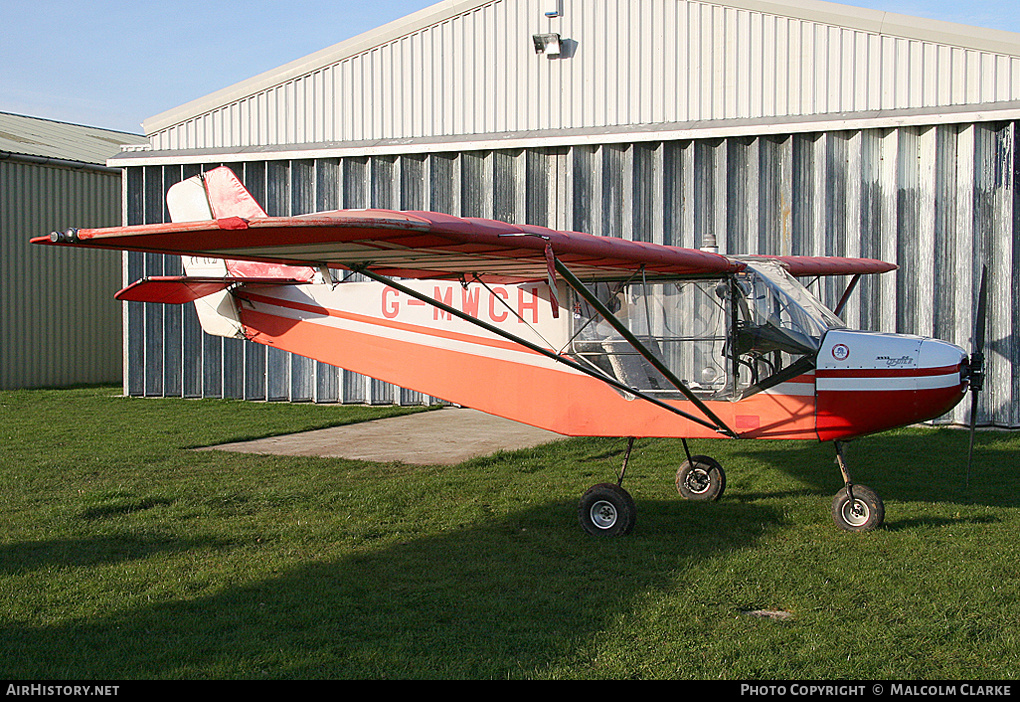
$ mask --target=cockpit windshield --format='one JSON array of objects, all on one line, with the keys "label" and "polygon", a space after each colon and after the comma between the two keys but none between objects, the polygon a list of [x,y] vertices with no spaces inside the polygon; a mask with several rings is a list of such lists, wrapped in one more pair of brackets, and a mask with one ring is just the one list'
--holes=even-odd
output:
[{"label": "cockpit windshield", "polygon": [[762,321],[771,321],[789,329],[794,329],[811,337],[821,337],[829,329],[843,329],[847,326],[780,265],[772,262],[755,262],[736,275],[737,285],[742,287],[746,296],[754,301]]},{"label": "cockpit windshield", "polygon": [[782,350],[791,353],[812,353],[819,348],[822,336],[829,328],[844,328],[844,324],[781,266],[770,262],[756,262],[735,276],[738,308],[738,327],[751,331],[758,338],[747,340],[762,344],[767,347],[759,350]]},{"label": "cockpit windshield", "polygon": [[651,352],[674,376],[699,397],[707,399],[736,399],[774,384],[802,367],[801,358],[813,358],[827,329],[846,326],[779,265],[768,262],[754,262],[738,274],[724,277],[667,280],[636,280],[590,284],[588,289],[643,346],[637,350],[577,294],[572,298],[573,320],[569,352],[578,359],[640,391],[664,398],[679,398],[683,394],[643,356]]}]

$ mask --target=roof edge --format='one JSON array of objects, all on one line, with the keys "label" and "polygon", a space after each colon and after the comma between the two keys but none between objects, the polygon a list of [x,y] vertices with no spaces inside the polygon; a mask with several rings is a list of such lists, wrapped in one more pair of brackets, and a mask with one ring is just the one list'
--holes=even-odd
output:
[{"label": "roof edge", "polygon": [[0,162],[5,161],[34,165],[100,173],[119,174],[121,168],[96,163],[92,163],[78,160],[49,157],[5,151],[0,151]]},{"label": "roof edge", "polygon": [[1020,33],[897,13],[818,0],[719,0],[715,4],[797,18],[872,32],[883,35],[933,42],[968,49],[1015,56],[1020,56]]},{"label": "roof edge", "polygon": [[128,150],[108,160],[107,165],[114,167],[153,165],[240,162],[246,161],[416,154],[602,144],[629,142],[669,141],[754,135],[761,136],[868,129],[885,129],[910,126],[931,126],[998,121],[1020,121],[1020,100],[936,108],[917,108],[849,113],[828,113],[790,117],[756,118],[547,130],[528,132],[498,133],[383,139],[352,142],[331,142],[177,150]]}]

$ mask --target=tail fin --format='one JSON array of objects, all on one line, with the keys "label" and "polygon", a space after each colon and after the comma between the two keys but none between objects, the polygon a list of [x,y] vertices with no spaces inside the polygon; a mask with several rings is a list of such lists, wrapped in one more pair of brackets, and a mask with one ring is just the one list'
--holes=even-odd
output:
[{"label": "tail fin", "polygon": [[[170,186],[165,198],[172,222],[204,221],[232,217],[247,219],[266,217],[266,213],[229,168],[221,167]],[[181,258],[188,279],[229,278],[241,283],[246,279],[255,279],[264,284],[277,280],[281,283],[310,282],[316,277],[313,268],[289,266],[277,264],[185,256]],[[235,301],[228,290],[221,289],[194,300],[203,330],[210,334],[229,337],[245,337]]]}]

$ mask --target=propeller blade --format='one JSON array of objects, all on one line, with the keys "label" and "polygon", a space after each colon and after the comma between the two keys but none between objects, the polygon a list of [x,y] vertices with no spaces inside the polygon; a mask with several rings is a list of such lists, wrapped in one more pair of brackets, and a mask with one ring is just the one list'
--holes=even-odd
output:
[{"label": "propeller blade", "polygon": [[977,414],[979,394],[983,388],[984,374],[984,356],[985,334],[987,307],[987,285],[986,280],[987,266],[983,264],[977,306],[974,321],[974,330],[972,338],[972,352],[969,362],[969,377],[972,402],[971,407],[969,435],[969,444],[966,477],[966,483],[969,488],[969,478],[972,464]]},{"label": "propeller blade", "polygon": [[975,318],[974,334],[972,340],[973,346],[973,350],[977,352],[983,352],[985,343],[985,327],[987,303],[987,283],[986,279],[987,271],[987,266],[983,265],[982,270],[977,307]]},{"label": "propeller blade", "polygon": [[969,487],[969,480],[971,469],[973,456],[976,422],[976,418],[978,403],[978,392],[972,392],[971,414],[971,418],[969,430],[969,444],[966,475],[966,487]]}]

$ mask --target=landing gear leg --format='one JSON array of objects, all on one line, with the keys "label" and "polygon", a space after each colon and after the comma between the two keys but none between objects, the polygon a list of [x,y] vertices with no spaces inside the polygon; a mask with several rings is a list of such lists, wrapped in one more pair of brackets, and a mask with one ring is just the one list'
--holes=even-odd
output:
[{"label": "landing gear leg", "polygon": [[578,509],[579,521],[583,530],[592,536],[609,536],[626,535],[631,532],[636,521],[636,507],[629,493],[621,487],[634,443],[634,437],[629,437],[623,465],[620,472],[617,483],[603,483],[593,486],[582,496]]},{"label": "landing gear leg", "polygon": [[685,499],[697,501],[716,501],[721,497],[726,485],[725,473],[720,463],[708,456],[698,455],[691,455],[686,439],[682,439],[686,460],[677,471],[675,484],[679,494]]},{"label": "landing gear leg", "polygon": [[878,528],[884,520],[884,504],[875,492],[866,486],[852,484],[843,449],[843,442],[835,441],[836,459],[845,484],[844,488],[835,495],[832,505],[832,516],[836,526],[845,531],[864,532]]}]

